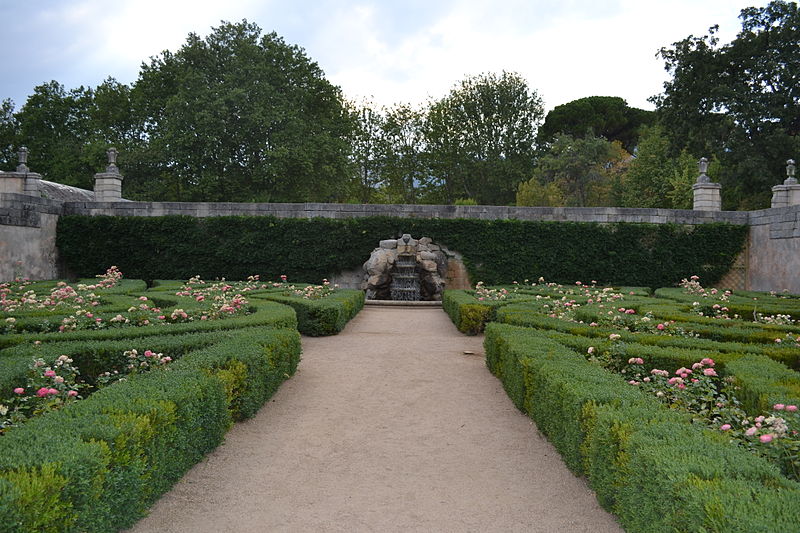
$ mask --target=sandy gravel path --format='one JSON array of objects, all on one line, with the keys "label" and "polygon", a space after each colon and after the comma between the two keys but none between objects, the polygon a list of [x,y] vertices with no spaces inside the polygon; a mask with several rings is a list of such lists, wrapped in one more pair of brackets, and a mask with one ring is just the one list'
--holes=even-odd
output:
[{"label": "sandy gravel path", "polygon": [[134,532],[422,531],[622,532],[612,516],[601,509],[584,481],[571,475],[551,445],[537,431],[533,423],[513,406],[498,381],[484,366],[482,337],[465,337],[458,332],[441,309],[422,309],[367,307],[336,337],[303,339],[304,356],[297,373],[253,419],[236,425],[227,435],[226,442],[195,467],[153,507],[150,515],[133,528]]}]

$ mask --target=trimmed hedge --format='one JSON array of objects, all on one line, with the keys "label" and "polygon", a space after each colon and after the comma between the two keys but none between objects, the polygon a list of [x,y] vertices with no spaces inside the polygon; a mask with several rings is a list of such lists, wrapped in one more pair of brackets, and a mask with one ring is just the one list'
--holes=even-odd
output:
[{"label": "trimmed hedge", "polygon": [[445,290],[443,294],[442,303],[443,310],[447,313],[460,332],[470,335],[475,335],[483,332],[485,325],[489,322],[496,320],[498,309],[509,305],[526,302],[536,297],[533,295],[524,293],[511,295],[506,300],[478,300],[475,296],[475,291],[469,290]]},{"label": "trimmed hedge", "polygon": [[[593,279],[602,284],[627,284],[656,287],[669,286],[690,272],[700,274],[705,282],[713,284],[725,274],[742,249],[748,228],[744,225],[704,224],[695,227],[667,224],[543,222],[509,220],[447,219],[419,219],[380,217],[341,219],[287,219],[242,216],[195,218],[186,216],[134,217],[81,216],[60,216],[57,231],[57,247],[68,268],[80,276],[90,276],[115,263],[128,277],[146,279],[185,279],[198,274],[206,280],[226,276],[230,279],[245,279],[248,275],[259,274],[265,279],[275,279],[283,273],[294,279],[316,280],[362,264],[380,240],[407,234],[427,236],[461,254],[472,279],[490,284],[507,283],[535,275],[554,281],[573,283],[577,279]],[[147,250],[148,254],[131,254],[130,250]]]},{"label": "trimmed hedge", "polygon": [[[777,345],[773,342],[769,344],[754,344],[746,342],[735,342],[707,339],[690,338],[630,332],[609,327],[593,327],[586,324],[565,321],[542,315],[540,311],[524,303],[505,306],[497,311],[496,321],[503,323],[541,329],[550,329],[587,337],[602,339],[613,333],[619,334],[622,341],[635,343],[647,346],[676,349],[703,350],[724,353],[752,353],[765,355],[794,369],[800,369],[800,349]],[[718,321],[718,327],[698,326],[704,330],[709,330],[715,339],[724,339],[728,338],[744,341],[748,338],[726,321]],[[694,330],[694,324],[686,323],[687,328]]]},{"label": "trimmed hedge", "polygon": [[296,296],[286,296],[282,293],[273,292],[251,293],[253,298],[265,299],[287,305],[294,309],[297,316],[297,328],[303,335],[316,336],[334,335],[342,331],[347,323],[363,308],[365,301],[365,293],[359,290],[337,289],[331,294],[320,299],[306,299]]},{"label": "trimmed hedge", "polygon": [[217,331],[259,326],[264,326],[274,328],[297,328],[297,321],[295,313],[290,307],[273,302],[260,301],[257,305],[251,302],[250,306],[255,309],[253,313],[232,319],[227,319],[170,324],[162,324],[144,327],[128,326],[97,330],[84,330],[30,335],[22,334],[7,335],[0,337],[0,349],[29,341],[33,338],[43,343],[73,340],[113,340],[170,334],[180,334],[194,332]]},{"label": "trimmed hedge", "polygon": [[[35,418],[4,435],[0,442],[0,514],[5,518],[0,524],[0,531],[114,531],[133,525],[153,502],[208,452],[219,444],[233,420],[249,417],[274,393],[280,383],[294,373],[300,356],[300,341],[298,332],[286,329],[269,330],[249,328],[240,331],[215,334],[217,343],[185,354],[169,368],[135,376],[100,390],[88,398],[60,410]],[[154,344],[165,341],[153,336]]]},{"label": "trimmed hedge", "polygon": [[787,480],[774,465],[726,442],[725,437],[690,424],[686,416],[670,411],[654,399],[627,385],[622,378],[591,364],[581,355],[531,329],[501,324],[488,324],[485,343],[487,367],[500,378],[513,401],[535,420],[539,429],[548,436],[573,472],[587,476],[602,506],[616,514],[628,532],[669,531],[795,531],[800,520],[800,509],[796,504],[800,495],[800,484]]}]

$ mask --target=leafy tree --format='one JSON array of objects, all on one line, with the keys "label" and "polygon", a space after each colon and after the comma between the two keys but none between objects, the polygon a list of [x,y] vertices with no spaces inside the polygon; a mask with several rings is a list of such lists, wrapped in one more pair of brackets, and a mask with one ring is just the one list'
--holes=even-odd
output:
[{"label": "leafy tree", "polygon": [[383,133],[385,118],[381,113],[375,110],[373,105],[365,103],[360,106],[352,108],[351,112],[356,126],[353,131],[352,141],[352,156],[355,169],[355,177],[353,189],[353,196],[359,203],[371,203],[375,198],[382,180],[383,140]]},{"label": "leafy tree", "polygon": [[92,176],[100,162],[94,158],[95,154],[89,147],[89,140],[92,133],[91,114],[93,90],[82,87],[68,91],[55,80],[35,87],[33,93],[15,117],[19,124],[18,144],[29,147],[29,165],[34,171],[42,174],[48,180],[89,189],[93,187]]},{"label": "leafy tree", "polygon": [[517,185],[529,176],[533,167],[536,131],[544,115],[541,99],[522,77],[514,73],[503,72],[499,74],[485,74],[465,79],[440,100],[433,102],[429,108],[425,125],[425,138],[432,179],[442,185],[445,200],[449,203],[459,197],[473,198],[480,204],[506,204],[513,202]]},{"label": "leafy tree", "polygon": [[395,203],[419,203],[431,194],[432,185],[425,161],[425,145],[423,135],[423,122],[425,118],[423,112],[405,104],[399,104],[387,110],[382,134],[383,144],[383,176],[387,201]]},{"label": "leafy tree", "polygon": [[543,184],[537,176],[527,181],[520,183],[517,193],[516,202],[517,206],[534,206],[557,207],[564,206],[566,202],[564,194],[558,184],[553,181]]},{"label": "leafy tree", "polygon": [[163,186],[167,197],[184,200],[251,201],[327,201],[344,199],[351,168],[349,138],[353,124],[337,88],[326,80],[322,71],[299,47],[287,45],[276,33],[263,34],[257,25],[244,21],[240,23],[224,23],[203,40],[193,33],[176,53],[166,51],[143,66],[131,96],[148,140],[149,159],[160,161],[148,177]]},{"label": "leafy tree", "polygon": [[[656,125],[645,129],[642,134],[636,156],[631,162],[621,184],[621,205],[627,207],[660,208],[691,209],[693,201],[692,185],[697,181],[699,158],[692,155],[685,149],[675,157],[670,153],[670,143],[661,126]],[[718,178],[720,170],[719,160],[713,159],[710,164],[708,174],[714,179]]]},{"label": "leafy tree", "polygon": [[591,96],[557,106],[548,113],[538,135],[539,144],[546,144],[553,141],[557,134],[567,134],[573,137],[583,137],[589,134],[599,135],[609,141],[620,141],[625,150],[632,153],[637,144],[640,132],[642,126],[651,123],[655,120],[655,112],[629,107],[626,101],[619,97]]},{"label": "leafy tree", "polygon": [[672,79],[666,83],[664,93],[654,98],[660,120],[669,138],[672,155],[677,156],[684,147],[691,153],[717,156],[722,164],[723,203],[725,207],[752,208],[769,206],[770,187],[782,181],[785,161],[796,156],[800,148],[800,51],[800,14],[797,3],[776,0],[761,8],[752,7],[741,10],[742,29],[733,41],[721,46],[716,36],[717,26],[711,27],[707,36],[690,36],[659,52]]},{"label": "leafy tree", "polygon": [[615,182],[619,177],[630,155],[622,149],[620,143],[612,143],[600,137],[589,135],[582,138],[574,138],[568,135],[558,135],[546,154],[538,160],[532,179],[520,186],[517,195],[517,205],[528,205],[562,205],[582,207],[591,206],[611,205],[614,201]]},{"label": "leafy tree", "polygon": [[18,129],[19,125],[14,113],[14,103],[9,99],[4,99],[0,104],[0,170],[14,170],[16,163],[16,153],[18,149],[17,143]]}]

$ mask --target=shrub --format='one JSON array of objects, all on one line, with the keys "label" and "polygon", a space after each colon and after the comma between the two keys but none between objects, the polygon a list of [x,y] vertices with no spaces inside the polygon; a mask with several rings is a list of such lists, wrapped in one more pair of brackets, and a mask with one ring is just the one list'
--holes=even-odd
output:
[{"label": "shrub", "polygon": [[265,299],[287,305],[295,310],[297,317],[297,328],[303,335],[316,336],[333,335],[339,333],[345,326],[363,307],[365,300],[364,292],[359,290],[338,289],[321,298],[307,298],[293,294],[287,295],[283,292],[277,292],[255,293],[254,297]]},{"label": "shrub", "polygon": [[[112,264],[118,264],[129,277],[144,279],[185,279],[196,274],[208,279],[225,276],[242,280],[252,274],[260,274],[264,280],[285,273],[292,279],[316,280],[362,265],[380,240],[408,233],[428,237],[462,255],[471,278],[491,284],[508,283],[534,274],[569,283],[577,279],[594,279],[603,284],[623,283],[649,287],[669,286],[690,271],[700,273],[709,284],[723,277],[742,248],[748,226],[704,224],[693,227],[665,224],[541,222],[512,220],[449,219],[420,219],[377,217],[342,219],[298,219],[242,216],[199,218],[179,216],[149,217],[62,216],[57,225],[57,246],[69,270],[88,277]],[[130,254],[129,250],[154,250],[160,257],[156,262],[148,254]]]}]

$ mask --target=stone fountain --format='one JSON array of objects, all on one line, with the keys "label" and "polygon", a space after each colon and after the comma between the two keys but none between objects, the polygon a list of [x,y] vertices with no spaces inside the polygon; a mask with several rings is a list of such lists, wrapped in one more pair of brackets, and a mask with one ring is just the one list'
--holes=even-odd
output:
[{"label": "stone fountain", "polygon": [[368,300],[428,301],[440,301],[445,284],[444,279],[448,270],[448,255],[442,247],[433,243],[430,238],[413,239],[410,234],[405,234],[399,239],[391,239],[380,241],[379,247],[374,250],[364,265],[364,281],[362,285]]}]

